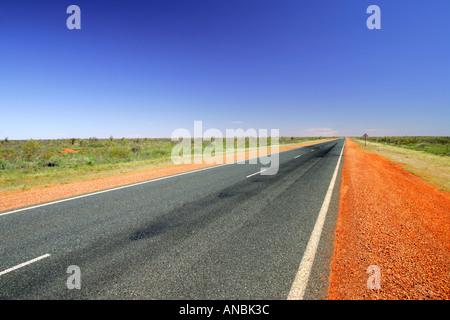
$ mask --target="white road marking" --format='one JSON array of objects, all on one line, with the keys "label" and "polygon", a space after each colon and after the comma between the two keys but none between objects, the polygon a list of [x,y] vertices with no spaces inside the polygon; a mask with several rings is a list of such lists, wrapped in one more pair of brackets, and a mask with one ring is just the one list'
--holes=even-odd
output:
[{"label": "white road marking", "polygon": [[312,233],[308,243],[297,273],[288,296],[288,300],[302,300],[304,296],[313,264],[323,228],[323,227],[328,210],[336,180],[345,144],[345,140],[338,160],[338,161],[328,189],[317,219]]},{"label": "white road marking", "polygon": [[248,178],[255,175],[260,173],[268,169],[264,169],[260,171],[247,176],[245,177]]},{"label": "white road marking", "polygon": [[295,159],[300,157],[302,155],[296,155],[298,156],[294,157]]},{"label": "white road marking", "polygon": [[1,276],[8,273],[23,267],[38,261],[48,257],[50,256],[50,254],[46,254],[41,256],[23,263],[15,266],[4,271],[0,272],[0,276]]}]

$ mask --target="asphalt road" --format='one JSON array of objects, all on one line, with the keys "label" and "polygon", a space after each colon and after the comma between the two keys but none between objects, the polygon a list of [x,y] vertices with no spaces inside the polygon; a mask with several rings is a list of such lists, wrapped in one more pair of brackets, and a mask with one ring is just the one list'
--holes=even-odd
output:
[{"label": "asphalt road", "polygon": [[[0,212],[0,299],[274,299],[287,299],[343,148],[343,139],[279,153],[281,167],[276,175],[253,174],[261,170],[261,164],[230,164],[84,197],[6,214]],[[304,299],[323,299],[326,294],[330,264],[333,248],[333,236],[337,213],[340,179],[339,173],[306,289]],[[81,289],[68,289],[67,282],[70,275],[67,270],[73,264],[80,268]]]}]

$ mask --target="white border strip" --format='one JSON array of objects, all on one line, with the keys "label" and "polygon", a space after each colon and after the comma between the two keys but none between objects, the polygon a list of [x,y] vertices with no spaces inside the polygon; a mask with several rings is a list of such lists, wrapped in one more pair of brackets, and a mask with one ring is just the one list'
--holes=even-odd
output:
[{"label": "white border strip", "polygon": [[0,271],[0,276],[1,276],[8,273],[23,267],[38,261],[51,256],[49,255],[51,254],[46,254],[41,256],[23,263],[8,269],[1,272]]},{"label": "white border strip", "polygon": [[313,230],[302,259],[297,273],[288,296],[287,300],[302,300],[304,296],[309,279],[315,256],[318,247],[322,232],[325,220],[327,214],[336,180],[341,160],[345,145],[345,139],[337,164],[328,189],[323,203]]}]

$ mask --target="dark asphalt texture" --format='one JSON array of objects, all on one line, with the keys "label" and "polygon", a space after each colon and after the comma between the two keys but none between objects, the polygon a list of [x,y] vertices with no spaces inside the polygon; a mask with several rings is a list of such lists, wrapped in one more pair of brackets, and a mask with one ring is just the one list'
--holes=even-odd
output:
[{"label": "dark asphalt texture", "polygon": [[[99,194],[0,216],[0,272],[48,253],[49,257],[0,276],[0,299],[266,299],[275,300],[287,298],[329,185],[345,140],[341,139],[279,153],[280,167],[277,174],[271,176],[257,175],[245,177],[261,170],[261,164],[231,164]],[[338,207],[340,171],[306,293],[305,299],[324,299],[326,294]],[[66,284],[69,275],[66,271],[71,264],[81,268],[81,289],[68,290]]]}]

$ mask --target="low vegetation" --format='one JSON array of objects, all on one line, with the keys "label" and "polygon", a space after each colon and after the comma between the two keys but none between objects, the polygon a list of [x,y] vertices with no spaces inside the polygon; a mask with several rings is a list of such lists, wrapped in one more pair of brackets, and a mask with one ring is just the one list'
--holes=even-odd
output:
[{"label": "low vegetation", "polygon": [[[442,137],[422,136],[408,136],[400,137],[367,137],[367,141],[385,144],[409,149],[418,151],[422,151],[438,155],[450,156],[450,152],[449,148],[450,142],[450,137],[446,136]],[[357,139],[364,140],[364,138],[359,138]]]}]

